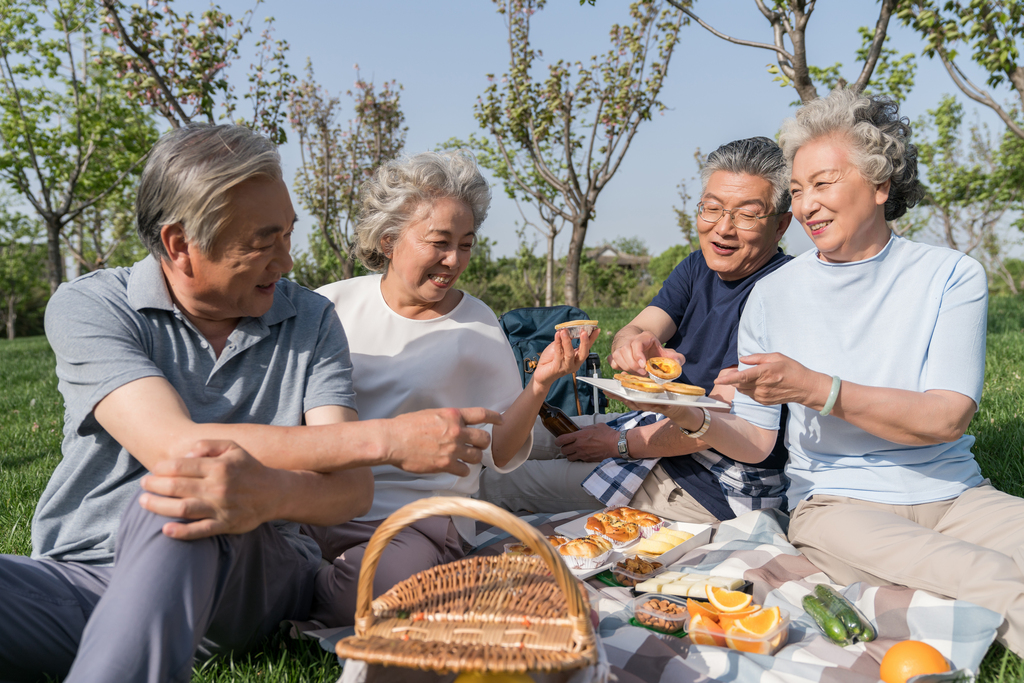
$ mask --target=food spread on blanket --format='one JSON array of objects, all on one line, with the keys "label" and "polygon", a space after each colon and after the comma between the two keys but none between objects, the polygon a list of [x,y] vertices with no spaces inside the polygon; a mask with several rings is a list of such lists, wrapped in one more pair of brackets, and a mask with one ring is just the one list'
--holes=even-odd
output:
[{"label": "food spread on blanket", "polygon": [[663,519],[651,513],[628,507],[618,507],[596,513],[587,519],[584,528],[589,534],[601,534],[620,546],[634,541],[642,536],[646,538],[659,529],[664,523]]},{"label": "food spread on blanket", "polygon": [[876,636],[875,631],[866,617],[848,600],[827,584],[818,584],[811,595],[804,596],[802,603],[804,610],[812,617],[822,633],[834,643],[844,646],[860,641],[867,642],[874,640]]},{"label": "food spread on blanket", "polygon": [[662,528],[648,538],[643,539],[638,545],[636,549],[638,553],[654,557],[661,555],[675,547],[689,540],[694,535],[687,532],[665,528]]},{"label": "food spread on blanket", "polygon": [[925,643],[914,640],[905,640],[897,643],[890,647],[883,657],[880,666],[880,679],[886,683],[905,683],[909,679],[917,675],[944,673],[950,671],[950,667],[944,656],[935,648]]},{"label": "food spread on blanket", "polygon": [[765,608],[752,602],[748,594],[708,586],[705,591],[710,603],[703,604],[687,598],[686,607],[690,618],[687,628],[689,637],[695,645],[712,645],[757,654],[773,654],[787,642],[789,618],[787,613],[777,607]]},{"label": "food spread on blanket", "polygon": [[634,617],[638,622],[662,633],[674,633],[683,629],[687,613],[684,607],[677,602],[672,600],[655,598],[648,598],[634,609]]},{"label": "food spread on blanket", "polygon": [[673,571],[667,571],[655,577],[642,582],[635,586],[636,592],[655,593],[704,599],[707,597],[706,588],[713,587],[733,591],[744,584],[744,580],[724,577],[702,575]]}]

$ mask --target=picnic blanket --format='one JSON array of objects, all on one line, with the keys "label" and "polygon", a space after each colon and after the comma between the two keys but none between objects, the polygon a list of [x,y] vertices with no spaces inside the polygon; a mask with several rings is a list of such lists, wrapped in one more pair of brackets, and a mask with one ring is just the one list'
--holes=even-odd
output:
[{"label": "picnic blanket", "polygon": [[[820,635],[811,618],[801,609],[801,600],[816,584],[830,581],[786,540],[787,516],[774,510],[757,510],[721,524],[711,544],[695,549],[671,567],[685,566],[685,571],[746,579],[753,583],[754,601],[769,607],[777,605],[790,613],[791,623],[788,644],[774,656],[754,655],[712,646],[693,645],[688,639],[663,636],[629,624],[626,605],[634,598],[628,588],[610,587],[592,579],[586,582],[591,604],[600,613],[599,631],[612,673],[612,681],[654,683],[702,683],[713,680],[729,683],[873,683],[878,680],[879,662],[887,649],[898,640],[917,639],[933,645],[959,669],[976,672],[1002,620],[999,614],[970,603],[939,598],[917,590],[894,587],[878,588],[859,583],[846,587],[835,586],[876,625],[879,635],[875,641],[840,648]],[[557,526],[589,513],[529,514],[522,518],[547,535]],[[491,527],[478,534],[476,554],[501,553],[509,534]],[[316,633],[325,649],[333,651],[333,643],[351,631],[335,629]]]}]

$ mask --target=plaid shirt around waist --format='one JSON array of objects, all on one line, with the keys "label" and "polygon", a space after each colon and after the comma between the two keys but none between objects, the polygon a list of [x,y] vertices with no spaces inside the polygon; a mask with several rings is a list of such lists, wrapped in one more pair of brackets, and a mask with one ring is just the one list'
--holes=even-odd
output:
[{"label": "plaid shirt around waist", "polygon": [[[734,461],[710,449],[690,455],[694,460],[715,475],[731,509],[738,516],[752,510],[774,508],[785,510],[787,506],[786,493],[789,481],[782,469],[766,468]],[[603,461],[582,483],[583,488],[607,506],[628,505],[646,477],[661,458],[645,458],[637,460],[618,458],[610,458]],[[652,424],[664,418],[658,413],[633,411],[605,424],[619,431]]]}]

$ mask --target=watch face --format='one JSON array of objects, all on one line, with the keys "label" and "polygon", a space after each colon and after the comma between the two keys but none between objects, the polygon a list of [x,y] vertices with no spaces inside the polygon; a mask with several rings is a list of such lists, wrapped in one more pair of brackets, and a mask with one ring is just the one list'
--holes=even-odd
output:
[{"label": "watch face", "polygon": [[628,447],[626,439],[626,434],[624,431],[620,436],[617,445],[618,453],[621,455],[625,455],[628,451]]}]

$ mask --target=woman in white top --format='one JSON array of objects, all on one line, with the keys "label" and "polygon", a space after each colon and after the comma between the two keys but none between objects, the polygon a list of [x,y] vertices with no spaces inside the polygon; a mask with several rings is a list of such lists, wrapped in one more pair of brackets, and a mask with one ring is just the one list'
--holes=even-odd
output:
[{"label": "woman in white top", "polygon": [[[582,338],[577,350],[564,330],[543,353],[527,387],[523,390],[515,358],[493,312],[483,302],[455,288],[458,277],[467,267],[476,235],[489,207],[490,191],[473,158],[460,152],[422,154],[385,164],[361,187],[362,207],[355,231],[357,256],[368,269],[380,273],[330,284],[317,291],[333,301],[349,341],[359,419],[385,418],[426,408],[482,406],[502,412],[503,423],[493,426],[491,446],[483,452],[483,465],[500,472],[511,471],[527,459],[532,446],[532,426],[554,380],[580,368],[598,332]],[[418,475],[387,466],[374,467],[375,494],[370,514],[344,525],[326,528],[307,527],[304,532],[316,539],[330,565],[320,569],[311,617],[331,627],[352,624],[359,567],[367,541],[379,524],[399,507],[423,497],[438,495],[471,496],[477,489],[482,464],[461,463],[455,471]],[[463,556],[460,537],[475,538],[470,519],[434,518],[412,525],[390,543],[378,567],[374,587],[375,595],[417,572]]]},{"label": "woman in white top", "polygon": [[[1024,655],[1024,500],[996,490],[985,480],[971,451],[975,439],[964,433],[980,402],[984,378],[987,295],[986,274],[978,262],[961,252],[911,241],[894,235],[888,222],[900,216],[923,196],[909,127],[892,101],[838,90],[805,106],[783,124],[779,143],[791,168],[792,211],[816,247],[759,281],[746,303],[739,330],[740,369],[721,374],[719,382],[737,387],[732,415],[710,415],[689,408],[670,414],[679,428],[734,458],[755,463],[768,452],[780,427],[787,433],[791,542],[838,583],[862,581],[875,585],[902,585],[980,604],[1006,617],[997,638],[1018,655]],[[779,423],[780,404],[790,405],[787,423]]]}]

